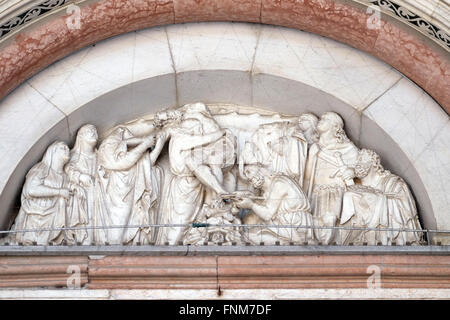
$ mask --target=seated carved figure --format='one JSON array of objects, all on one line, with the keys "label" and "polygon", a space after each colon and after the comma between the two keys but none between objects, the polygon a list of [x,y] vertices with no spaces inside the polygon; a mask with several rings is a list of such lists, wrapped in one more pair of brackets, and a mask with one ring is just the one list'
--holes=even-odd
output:
[{"label": "seated carved figure", "polygon": [[68,188],[68,179],[64,172],[64,165],[69,161],[69,148],[64,142],[56,142],[49,146],[41,162],[37,164],[28,172],[22,193],[21,200],[21,207],[12,230],[20,230],[43,229],[39,231],[29,232],[19,232],[10,236],[5,240],[14,243],[22,243],[28,246],[34,242],[41,245],[54,244],[61,244],[64,239],[64,232],[60,230],[48,231],[44,229],[61,228],[65,227],[65,219],[67,203],[71,193]]},{"label": "seated carved figure", "polygon": [[[339,244],[347,245],[351,243],[358,245],[366,243],[370,245],[377,245],[380,241],[383,245],[387,245],[389,240],[388,232],[384,231],[378,231],[378,229],[385,229],[389,227],[388,220],[388,214],[387,197],[382,191],[369,186],[357,185],[348,186],[343,198],[342,213],[340,219],[340,226],[348,228],[339,230],[340,235],[338,240]],[[362,230],[357,228],[367,228],[370,230]]]},{"label": "seated carved figure", "polygon": [[[387,204],[387,216],[389,228],[396,229],[421,230],[421,228],[414,199],[410,191],[408,186],[403,179],[384,169],[380,162],[380,158],[373,150],[362,149],[359,154],[357,163],[355,170],[357,177],[361,179],[362,185],[371,187],[380,191],[385,195]],[[387,234],[389,243],[394,241],[399,245],[405,245],[407,241],[412,244],[421,244],[423,234],[420,232],[411,232],[394,230]]]},{"label": "seated carved figure", "polygon": [[[264,224],[268,227],[249,227],[248,232],[244,232],[244,236],[247,236],[249,241],[255,244],[262,242],[272,244],[278,241],[282,244],[289,244],[290,242],[301,243],[313,240],[313,233],[312,229],[307,227],[312,226],[312,218],[308,201],[297,182],[285,175],[273,175],[266,169],[260,166],[254,165],[247,165],[244,169],[244,173],[255,189],[260,189],[262,192],[261,200],[253,200],[249,197],[245,197],[235,200],[235,205],[239,208],[250,209],[251,213],[245,218],[244,224]],[[299,227],[288,228],[286,227],[276,227],[276,225],[283,226],[290,225]]]}]

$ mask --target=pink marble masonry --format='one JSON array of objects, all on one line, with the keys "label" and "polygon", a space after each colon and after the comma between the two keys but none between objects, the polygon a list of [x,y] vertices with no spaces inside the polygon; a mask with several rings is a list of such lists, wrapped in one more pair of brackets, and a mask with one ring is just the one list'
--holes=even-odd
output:
[{"label": "pink marble masonry", "polygon": [[307,31],[325,36],[348,44],[368,52],[374,45],[378,34],[378,30],[371,30],[367,28],[367,22],[370,16],[356,8],[331,0],[262,0],[262,5],[261,22],[269,24],[281,25]]},{"label": "pink marble masonry", "polygon": [[260,1],[250,0],[174,0],[175,18],[175,22],[190,22],[213,21],[233,21],[256,22],[260,22],[260,15],[261,5]]},{"label": "pink marble masonry", "polygon": [[112,36],[136,30],[158,25],[174,23],[173,12],[173,0],[107,0],[96,2],[81,9],[81,30],[69,29],[66,22],[67,16],[57,18],[28,32],[20,33],[11,44],[0,51],[0,97],[4,96],[26,79],[52,63],[73,52],[88,45]]},{"label": "pink marble masonry", "polygon": [[443,255],[419,255],[415,256],[401,255],[322,255],[290,256],[223,256],[219,257],[195,256],[109,256],[98,259],[90,259],[86,256],[82,256],[0,257],[0,288],[23,287],[65,287],[67,283],[67,267],[75,265],[80,268],[82,286],[87,285],[87,289],[217,289],[220,285],[220,289],[280,289],[295,288],[299,289],[314,288],[367,288],[368,267],[377,265],[381,272],[381,287],[386,288],[450,288],[450,257]]},{"label": "pink marble masonry", "polygon": [[446,109],[448,113],[450,113],[449,109],[450,101],[450,62],[446,59],[441,59],[444,60],[440,67],[436,72],[429,80],[427,84],[425,85],[424,90],[428,92],[433,92],[433,97]]},{"label": "pink marble masonry", "polygon": [[295,28],[315,33],[340,41],[367,52],[381,59],[401,72],[419,85],[438,101],[445,110],[450,114],[450,99],[449,58],[440,55],[422,41],[416,34],[412,34],[386,21],[381,21],[381,29],[374,28],[370,23],[371,14],[366,13],[361,10],[334,0],[262,0],[261,22]]},{"label": "pink marble masonry", "polygon": [[407,77],[415,82],[431,95],[449,112],[450,102],[450,82],[449,75],[450,71],[449,67],[448,58],[442,56],[436,52],[415,36],[399,28],[388,22],[383,22],[381,31],[378,37],[374,47],[371,51],[372,54],[385,61],[400,71]]},{"label": "pink marble masonry", "polygon": [[446,111],[450,113],[449,55],[443,56],[425,43],[415,31],[405,31],[384,20],[380,30],[369,28],[367,22],[370,15],[360,9],[339,1],[327,0],[100,0],[82,8],[81,30],[70,30],[66,24],[66,17],[61,17],[16,36],[13,42],[0,50],[0,97],[4,96],[25,80],[50,64],[83,47],[112,36],[143,28],[179,22],[210,21],[237,21],[258,22],[295,28],[328,37],[365,51],[383,60],[413,80],[437,100]]}]

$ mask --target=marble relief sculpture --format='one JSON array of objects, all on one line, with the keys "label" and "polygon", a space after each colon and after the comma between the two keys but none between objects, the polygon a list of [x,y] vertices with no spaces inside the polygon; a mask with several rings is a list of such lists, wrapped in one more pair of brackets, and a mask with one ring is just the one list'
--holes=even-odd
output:
[{"label": "marble relief sculpture", "polygon": [[[271,172],[262,166],[254,165],[247,165],[244,171],[246,177],[254,188],[262,191],[262,196],[260,200],[244,196],[239,197],[236,202],[236,206],[240,208],[251,209],[250,213],[244,220],[246,224],[267,224],[263,228],[255,227],[250,227],[247,236],[251,243],[257,244],[261,242],[268,243],[273,243],[277,241],[281,244],[300,243],[308,242],[313,240],[313,230],[306,227],[313,226],[311,211],[309,202],[298,183],[292,178],[286,175]],[[283,227],[278,226],[290,226],[288,225],[296,226],[295,228]]]},{"label": "marble relief sculpture", "polygon": [[[72,151],[63,142],[55,142],[47,150],[42,160],[29,171],[22,192],[21,207],[12,229],[17,231],[1,241],[27,245],[36,244],[120,244],[125,245],[148,244],[160,245],[245,244],[351,244],[423,244],[423,237],[413,196],[404,180],[381,167],[380,158],[374,151],[358,148],[346,135],[342,118],[334,112],[327,112],[318,117],[311,113],[290,116],[257,109],[234,106],[206,105],[199,102],[160,112],[113,128],[100,139],[95,126],[87,124],[79,128]],[[401,229],[415,230],[407,233]]]},{"label": "marble relief sculpture", "polygon": [[[319,133],[319,140],[311,146],[309,150],[305,181],[305,189],[307,193],[317,225],[324,227],[332,227],[337,225],[342,211],[342,202],[346,187],[354,184],[353,178],[355,177],[354,169],[358,155],[358,149],[347,137],[343,129],[344,124],[340,116],[332,112],[327,112],[321,116],[316,129]],[[317,239],[325,244],[329,244],[337,240],[336,230],[330,229],[315,229]]]},{"label": "marble relief sculpture", "polygon": [[55,142],[49,146],[43,157],[42,161],[35,165],[27,174],[21,197],[21,207],[12,229],[13,230],[38,230],[34,232],[16,233],[11,235],[11,241],[28,245],[35,243],[40,244],[61,244],[64,238],[64,233],[59,230],[50,231],[45,229],[52,228],[58,229],[65,226],[66,222],[66,212],[68,204],[72,195],[69,186],[68,176],[64,172],[64,167],[69,160],[70,155],[68,146],[62,142]]},{"label": "marble relief sculpture", "polygon": [[[92,215],[95,211],[96,188],[97,154],[96,146],[98,142],[98,136],[97,129],[92,125],[88,124],[81,127],[78,131],[74,147],[70,153],[70,159],[65,168],[69,183],[69,189],[74,191],[72,196],[67,206],[66,227],[87,227],[93,225]],[[75,229],[66,231],[66,239],[69,244],[84,243],[88,244],[92,242],[92,230],[87,229]]]}]

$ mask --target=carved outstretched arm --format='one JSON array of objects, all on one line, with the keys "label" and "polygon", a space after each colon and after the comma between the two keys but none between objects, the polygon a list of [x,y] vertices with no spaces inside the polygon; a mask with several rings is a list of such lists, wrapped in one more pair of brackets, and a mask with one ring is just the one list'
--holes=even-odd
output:
[{"label": "carved outstretched arm", "polygon": [[127,124],[126,127],[133,135],[134,136],[146,136],[154,133],[156,129],[156,128],[153,121],[151,120],[145,120],[141,119],[139,120],[134,122],[130,124]]},{"label": "carved outstretched arm", "polygon": [[199,165],[195,165],[188,163],[188,165],[190,168],[194,173],[198,180],[204,185],[210,188],[216,192],[218,194],[224,194],[228,192],[224,189],[224,188],[219,182],[214,174],[212,173],[210,168],[206,165],[201,164]]},{"label": "carved outstretched arm", "polygon": [[201,135],[191,135],[189,139],[188,139],[184,142],[182,147],[181,150],[187,150],[204,145],[214,142],[221,138],[225,133],[225,131],[223,130],[219,130],[213,133]]},{"label": "carved outstretched arm", "polygon": [[151,164],[154,165],[155,164],[165,144],[169,138],[169,134],[166,132],[162,132],[158,135],[155,147],[151,153],[150,152],[150,156]]},{"label": "carved outstretched arm", "polygon": [[114,161],[109,162],[108,165],[103,165],[106,169],[115,170],[127,170],[131,168],[142,156],[154,143],[154,139],[148,139],[145,140],[140,144],[130,151],[127,152],[120,156]]},{"label": "carved outstretched arm", "polygon": [[76,184],[79,184],[80,180],[79,180],[82,173],[78,170],[77,170],[73,164],[73,163],[70,162],[66,165],[65,170],[65,171],[68,177],[69,177],[69,181]]},{"label": "carved outstretched arm", "polygon": [[135,138],[126,139],[125,142],[127,145],[127,146],[131,146],[132,147],[136,146],[145,141],[145,138],[133,137]]}]

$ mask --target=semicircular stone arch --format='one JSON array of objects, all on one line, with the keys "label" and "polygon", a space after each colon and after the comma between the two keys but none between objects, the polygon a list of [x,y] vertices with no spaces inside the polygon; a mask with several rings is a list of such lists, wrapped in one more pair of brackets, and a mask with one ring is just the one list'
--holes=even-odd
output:
[{"label": "semicircular stone arch", "polygon": [[450,109],[449,80],[449,25],[442,13],[448,10],[448,4],[441,0],[433,0],[426,3],[409,0],[303,0],[299,1],[285,0],[89,0],[62,0],[40,3],[35,0],[15,0],[2,3],[0,7],[0,21],[3,25],[0,40],[0,96],[3,96],[25,80],[50,64],[83,47],[112,36],[148,27],[178,23],[209,21],[235,21],[270,24],[294,28],[314,33],[348,44],[381,59],[407,76],[434,97],[448,113]]},{"label": "semicircular stone arch", "polygon": [[337,111],[344,119],[348,135],[358,146],[374,149],[381,155],[383,164],[408,182],[416,198],[423,226],[430,229],[450,229],[449,197],[446,188],[450,174],[448,163],[450,125],[448,116],[429,95],[393,68],[367,54],[335,41],[305,32],[279,27],[240,23],[194,23],[151,28],[119,36],[85,48],[50,66],[25,82],[0,102],[0,152],[8,156],[0,162],[0,206],[5,209],[0,216],[0,223],[4,229],[12,222],[26,173],[41,157],[46,147],[55,140],[63,140],[72,145],[76,131],[82,124],[93,123],[103,132],[112,126],[166,108],[198,101],[209,103],[225,103],[262,108],[290,114],[297,114],[308,111],[319,115],[326,111]]}]

